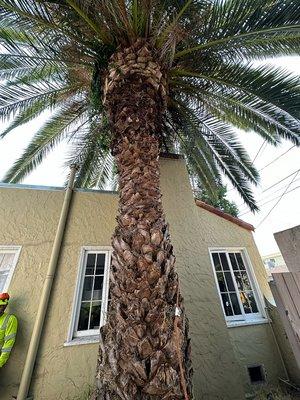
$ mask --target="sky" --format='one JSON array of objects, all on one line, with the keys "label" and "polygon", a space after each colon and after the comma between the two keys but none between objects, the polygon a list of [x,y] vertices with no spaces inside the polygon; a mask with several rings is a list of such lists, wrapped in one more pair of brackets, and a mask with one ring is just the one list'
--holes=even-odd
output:
[{"label": "sky", "polygon": [[[259,213],[252,214],[232,187],[228,183],[228,198],[236,203],[239,207],[241,219],[254,225],[255,229],[255,240],[262,256],[277,252],[279,250],[273,236],[275,232],[281,231],[300,224],[300,171],[296,174],[300,167],[300,148],[293,147],[292,142],[284,142],[276,148],[267,144],[255,134],[241,131],[237,133],[240,140],[247,149],[250,156],[261,175],[259,187],[254,188],[254,194],[260,208]],[[47,113],[44,113],[37,119],[15,130],[0,141],[0,182],[8,169],[20,155],[30,140],[46,120]],[[67,143],[63,143],[53,151],[37,169],[21,183],[28,184],[51,186],[63,186],[68,170],[65,165],[66,154],[71,150]],[[300,73],[300,57],[287,57],[271,61],[274,64],[284,67],[294,73]],[[0,125],[0,132],[4,129],[5,124]]]}]

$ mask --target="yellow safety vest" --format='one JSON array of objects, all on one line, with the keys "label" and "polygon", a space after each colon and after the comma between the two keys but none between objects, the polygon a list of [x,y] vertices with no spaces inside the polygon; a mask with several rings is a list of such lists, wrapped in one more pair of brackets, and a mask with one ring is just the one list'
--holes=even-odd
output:
[{"label": "yellow safety vest", "polygon": [[0,369],[6,363],[9,358],[12,349],[15,342],[18,324],[17,319],[14,315],[10,315],[4,312],[0,318]]}]

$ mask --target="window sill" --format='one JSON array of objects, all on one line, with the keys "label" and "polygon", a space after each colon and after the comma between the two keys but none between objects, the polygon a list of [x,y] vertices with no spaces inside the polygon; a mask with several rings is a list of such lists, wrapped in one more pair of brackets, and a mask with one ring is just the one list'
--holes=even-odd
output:
[{"label": "window sill", "polygon": [[256,319],[244,321],[227,321],[227,327],[230,328],[247,326],[256,325],[265,324],[269,323],[269,320],[266,318],[259,318],[261,319]]},{"label": "window sill", "polygon": [[99,335],[90,335],[92,336],[77,337],[71,340],[64,343],[64,347],[67,347],[79,345],[92,344],[99,343]]}]

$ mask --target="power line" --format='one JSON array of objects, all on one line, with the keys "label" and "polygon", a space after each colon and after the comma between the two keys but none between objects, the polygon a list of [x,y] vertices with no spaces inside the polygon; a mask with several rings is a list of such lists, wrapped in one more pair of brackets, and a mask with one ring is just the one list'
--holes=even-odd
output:
[{"label": "power line", "polygon": [[264,141],[257,152],[251,163],[251,166],[257,158],[260,153],[265,145],[266,145],[267,142],[266,139]]},{"label": "power line", "polygon": [[295,147],[297,146],[295,145],[294,145],[291,147],[283,153],[281,154],[270,162],[258,170],[259,172],[263,170],[275,162],[279,159],[286,154]]},{"label": "power line", "polygon": [[[276,193],[282,190],[284,188],[282,187],[279,188],[273,192],[272,192],[265,197],[261,198],[260,199],[256,201],[259,206],[260,204],[260,206],[265,204],[267,203],[259,204],[259,203],[265,200],[269,197],[274,195]],[[242,207],[242,209],[240,209],[240,212],[244,213],[247,209],[248,211],[248,206],[246,204],[242,203],[241,204],[236,206],[239,208]],[[295,183],[299,181],[300,179],[300,177],[293,182]],[[274,201],[274,198],[273,199]]]},{"label": "power line", "polygon": [[[267,204],[281,197],[281,195],[278,196],[269,200],[264,203],[263,203],[258,206],[262,206]],[[249,210],[247,211],[242,213],[237,216],[240,217],[249,213],[253,211]],[[294,191],[295,190],[299,188],[300,188],[300,185],[299,185],[284,194],[287,194]]]},{"label": "power line", "polygon": [[[282,157],[295,147],[297,146],[295,145],[293,145],[287,150],[278,156],[274,159],[272,160],[267,164],[258,170],[259,173],[261,171],[268,167]],[[260,147],[257,153],[252,162],[253,165],[253,163],[257,157],[262,148],[262,147],[266,142],[266,140],[265,140]],[[227,191],[227,193],[235,189],[233,186],[232,188]]]},{"label": "power line", "polygon": [[287,186],[285,190],[282,194],[281,196],[275,204],[270,210],[268,213],[261,221],[257,226],[257,228],[264,222],[275,208],[279,203],[283,197],[287,192],[288,189],[294,181],[297,176],[299,172],[299,169],[295,174],[293,178],[289,184]]},{"label": "power line", "polygon": [[299,168],[298,170],[297,170],[285,177],[280,180],[266,189],[261,192],[263,193],[267,191],[273,187],[278,185],[278,184],[282,182],[288,178],[296,173],[297,175],[300,170]]},{"label": "power line", "polygon": [[[276,182],[274,184],[267,188],[262,191],[262,193],[264,193],[272,188],[276,186],[280,183],[284,181],[294,174],[299,172],[300,170],[300,169],[298,169],[287,176]],[[244,206],[244,202],[236,206],[239,207]]]}]

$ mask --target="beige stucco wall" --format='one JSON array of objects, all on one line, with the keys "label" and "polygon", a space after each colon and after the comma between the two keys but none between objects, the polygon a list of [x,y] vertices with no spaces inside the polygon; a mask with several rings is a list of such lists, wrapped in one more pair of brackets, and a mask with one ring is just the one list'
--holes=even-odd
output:
[{"label": "beige stucco wall", "polygon": [[[244,390],[248,391],[246,365],[260,362],[265,364],[270,382],[275,382],[278,375],[282,372],[268,324],[227,329],[219,300],[208,251],[208,247],[243,247],[247,249],[259,282],[266,296],[271,297],[262,264],[250,232],[205,210],[196,207],[191,192],[183,160],[162,159],[161,163],[163,202],[177,258],[177,267],[181,280],[181,285],[190,322],[194,371],[195,399],[216,400],[239,400],[244,398]],[[115,223],[117,198],[114,194],[94,192],[75,192],[72,204],[67,228],[42,340],[37,359],[31,390],[35,400],[46,400],[71,399],[80,393],[86,385],[92,384],[97,356],[97,344],[89,344],[65,347],[70,321],[81,246],[108,246]],[[21,255],[10,288],[13,299],[10,310],[19,316],[20,328],[16,345],[8,365],[1,371],[0,384],[3,400],[9,399],[16,393],[38,303],[39,297],[63,198],[63,192],[58,191],[1,188],[0,193],[0,245],[22,245]]]}]

